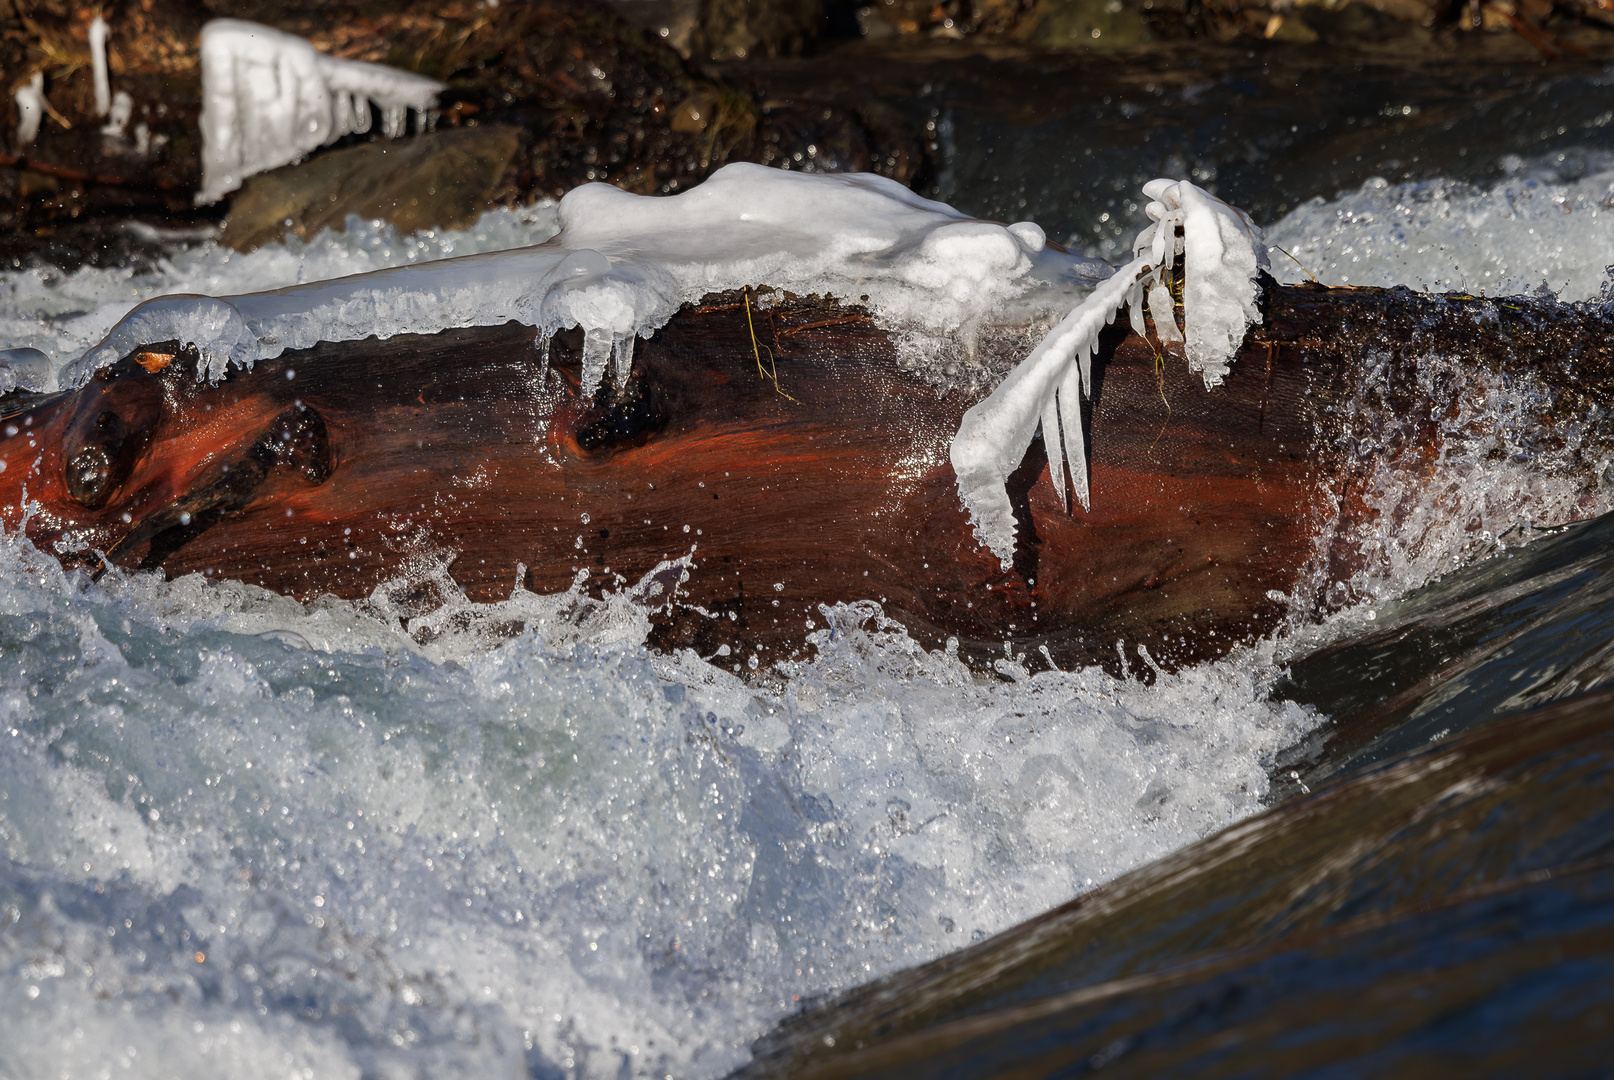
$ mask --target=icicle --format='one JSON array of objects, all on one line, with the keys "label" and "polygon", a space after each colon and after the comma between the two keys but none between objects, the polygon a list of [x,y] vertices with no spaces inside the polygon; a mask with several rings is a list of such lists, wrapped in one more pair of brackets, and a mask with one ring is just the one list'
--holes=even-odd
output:
[{"label": "icicle", "polygon": [[1255,279],[1259,269],[1270,269],[1260,232],[1247,216],[1185,181],[1178,185],[1184,235],[1184,274],[1183,289],[1186,356],[1191,367],[1201,371],[1208,387],[1218,384],[1225,376],[1250,323],[1259,318]]},{"label": "icicle", "polygon": [[1150,313],[1154,319],[1157,338],[1164,343],[1181,343],[1183,338],[1176,320],[1175,305],[1169,286],[1169,272],[1163,267],[1148,288],[1148,304]]},{"label": "icicle", "polygon": [[361,96],[357,97],[345,91],[335,91],[332,96],[332,119],[331,136],[333,141],[348,134],[363,134],[370,129],[371,119],[369,102]]},{"label": "icicle", "polygon": [[96,115],[100,117],[108,116],[112,106],[107,57],[108,26],[101,16],[97,15],[90,24],[88,35],[92,59],[92,67]]},{"label": "icicle", "polygon": [[602,328],[586,328],[582,353],[581,396],[586,399],[592,398],[602,383],[607,362],[612,356],[614,343],[611,330]]},{"label": "icicle", "polygon": [[[1008,569],[1013,555],[1015,524],[1005,485],[1009,474],[1019,465],[1040,423],[1061,505],[1066,505],[1063,471],[1067,463],[1077,500],[1089,507],[1081,399],[1092,394],[1091,361],[1101,330],[1126,306],[1134,329],[1142,334],[1144,293],[1161,341],[1184,341],[1189,364],[1212,387],[1225,375],[1250,322],[1258,316],[1255,277],[1268,264],[1260,233],[1247,216],[1185,181],[1159,179],[1144,186],[1150,223],[1135,240],[1133,261],[1106,280],[1060,323],[991,395],[966,412],[949,450],[962,501],[971,516],[977,537]],[[1184,334],[1178,331],[1169,284],[1171,268],[1179,254],[1184,257]]]},{"label": "icicle", "polygon": [[44,115],[46,103],[43,87],[44,76],[42,72],[35,72],[29,81],[14,92],[14,100],[18,109],[19,119],[16,135],[18,147],[30,145],[36,138]]},{"label": "icicle", "polygon": [[1069,509],[1066,493],[1064,456],[1059,405],[1056,394],[1045,402],[1041,416],[1042,439],[1049,465],[1049,474],[1062,508]]},{"label": "icicle", "polygon": [[368,131],[372,102],[383,112],[383,132],[390,138],[404,133],[410,108],[422,112],[434,107],[441,83],[413,74],[375,64],[340,59],[321,54],[302,38],[242,20],[222,19],[207,23],[202,30],[202,95],[203,185],[196,202],[210,203],[238,187],[247,176],[296,161],[307,153],[346,134]]},{"label": "icicle", "polygon": [[1132,331],[1140,337],[1147,337],[1143,306],[1145,282],[1140,281],[1132,290],[1128,297],[1129,319]]},{"label": "icicle", "polygon": [[395,139],[407,133],[407,123],[408,109],[406,105],[394,104],[388,104],[382,108],[382,134],[389,139]]},{"label": "icicle", "polygon": [[1065,435],[1065,454],[1076,499],[1085,511],[1090,509],[1090,500],[1084,429],[1081,413],[1082,394],[1077,369],[1067,370],[1058,390],[1059,411]]},{"label": "icicle", "polygon": [[[963,503],[971,515],[977,537],[1009,567],[1012,560],[1015,530],[1012,509],[1005,488],[1007,477],[1020,463],[1042,417],[1043,405],[1069,373],[1084,368],[1100,331],[1150,265],[1140,257],[1101,284],[1048,335],[993,393],[966,412],[949,450]],[[1076,436],[1065,445],[1080,444],[1079,409],[1073,408],[1061,415],[1078,419],[1071,425]]]},{"label": "icicle", "polygon": [[617,336],[613,347],[615,384],[619,388],[625,386],[631,373],[636,335],[631,332]]}]

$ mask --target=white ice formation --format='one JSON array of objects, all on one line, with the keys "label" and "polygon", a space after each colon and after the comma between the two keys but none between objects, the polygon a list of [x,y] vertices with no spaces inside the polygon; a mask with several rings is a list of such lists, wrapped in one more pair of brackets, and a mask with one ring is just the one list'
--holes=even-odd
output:
[{"label": "white ice formation", "polygon": [[19,388],[28,391],[41,391],[49,386],[52,369],[49,359],[41,350],[24,347],[12,349],[0,349],[0,394],[5,394]]},{"label": "white ice formation", "polygon": [[119,90],[113,97],[108,114],[107,123],[100,129],[103,135],[121,139],[133,114],[133,99],[127,92]]},{"label": "white ice formation", "polygon": [[[1064,505],[1066,460],[1074,493],[1085,509],[1090,505],[1080,402],[1091,390],[1091,358],[1102,330],[1127,305],[1135,332],[1143,336],[1145,296],[1161,341],[1183,342],[1189,367],[1202,373],[1208,389],[1222,381],[1250,323],[1258,317],[1255,277],[1268,263],[1261,235],[1248,216],[1186,181],[1157,179],[1144,186],[1151,223],[1135,240],[1133,260],[1097,288],[1060,323],[997,389],[967,412],[949,450],[962,501],[970,513],[977,537],[1008,567],[1014,551],[1015,523],[1006,488],[1007,478],[1020,463],[1040,425],[1055,487]],[[1184,330],[1178,330],[1169,285],[1169,274],[1178,255],[1183,257]]]},{"label": "white ice formation", "polygon": [[1074,293],[1113,272],[1107,264],[1049,247],[1034,224],[1003,225],[968,218],[950,207],[920,197],[894,181],[870,174],[807,174],[733,163],[688,192],[668,197],[637,196],[605,184],[587,184],[567,194],[558,206],[560,232],[543,245],[383,270],[279,290],[225,297],[169,296],[148,301],[131,310],[100,342],[60,372],[59,386],[75,386],[145,342],[179,339],[197,345],[210,377],[221,378],[230,363],[245,365],[319,343],[519,321],[546,335],[563,328],[584,329],[585,392],[597,386],[611,359],[625,372],[637,336],[648,337],[684,304],[709,292],[763,283],[796,292],[830,294],[866,304],[890,330],[953,336],[987,319],[1016,324],[1052,317],[1069,306]]},{"label": "white ice formation", "polygon": [[45,111],[44,77],[42,72],[35,72],[28,82],[17,88],[13,94],[19,118],[15,141],[20,148],[31,144],[37,136]]},{"label": "white ice formation", "polygon": [[426,129],[442,83],[386,66],[326,56],[302,38],[246,21],[220,18],[203,26],[201,42],[202,86],[203,185],[196,202],[209,203],[238,188],[247,176],[289,163],[347,134],[368,131],[372,104],[380,110],[384,134],[390,138],[406,133],[410,109],[417,114],[417,131]]},{"label": "white ice formation", "polygon": [[89,28],[88,37],[91,53],[96,115],[105,118],[110,112],[112,105],[107,56],[108,26],[102,16],[96,15]]}]

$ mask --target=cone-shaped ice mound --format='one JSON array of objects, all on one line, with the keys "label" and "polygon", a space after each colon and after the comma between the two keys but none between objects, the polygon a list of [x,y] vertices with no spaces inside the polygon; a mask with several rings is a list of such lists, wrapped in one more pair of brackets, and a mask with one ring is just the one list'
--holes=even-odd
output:
[{"label": "cone-shaped ice mound", "polygon": [[[1133,260],[1097,288],[1060,323],[993,393],[967,412],[949,450],[961,495],[978,537],[1008,568],[1014,553],[1015,523],[1006,488],[1007,477],[1020,463],[1040,424],[1059,501],[1065,504],[1065,462],[1077,500],[1089,506],[1085,448],[1080,415],[1080,398],[1091,393],[1091,360],[1100,333],[1124,304],[1129,307],[1134,329],[1142,336],[1144,295],[1162,341],[1184,341],[1189,367],[1202,373],[1209,388],[1223,379],[1249,325],[1257,316],[1255,277],[1268,263],[1260,232],[1248,216],[1186,181],[1157,179],[1144,186],[1151,223],[1135,240]],[[1183,298],[1185,327],[1178,331],[1169,286],[1170,270],[1179,254],[1184,262]]]}]

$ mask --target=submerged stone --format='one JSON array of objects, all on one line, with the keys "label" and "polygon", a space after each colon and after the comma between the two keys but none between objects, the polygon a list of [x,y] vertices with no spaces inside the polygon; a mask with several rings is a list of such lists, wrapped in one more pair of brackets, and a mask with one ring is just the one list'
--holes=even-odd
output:
[{"label": "submerged stone", "polygon": [[445,130],[391,142],[371,142],[336,150],[249,179],[236,199],[219,242],[240,251],[249,251],[294,234],[307,241],[326,228],[341,229],[349,215],[388,222],[402,232],[466,227],[499,198],[501,190],[515,191],[510,176],[522,144],[522,132],[506,125]]}]

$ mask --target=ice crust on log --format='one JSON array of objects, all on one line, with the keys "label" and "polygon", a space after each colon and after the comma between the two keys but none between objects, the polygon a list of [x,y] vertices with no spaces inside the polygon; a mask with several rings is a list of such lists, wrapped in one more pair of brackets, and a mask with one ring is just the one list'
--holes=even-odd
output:
[{"label": "ice crust on log", "polygon": [[20,388],[26,391],[39,391],[48,388],[52,369],[49,359],[42,351],[28,347],[0,349],[0,395]]},{"label": "ice crust on log", "polygon": [[[1134,331],[1145,337],[1144,298],[1162,341],[1183,341],[1189,367],[1201,373],[1208,389],[1223,380],[1251,322],[1258,318],[1255,277],[1268,263],[1261,233],[1248,216],[1186,181],[1157,179],[1144,186],[1150,223],[1135,240],[1133,259],[1080,303],[992,393],[967,412],[949,449],[961,499],[970,515],[977,538],[1008,568],[1012,562],[1016,529],[1006,485],[1040,427],[1056,492],[1067,509],[1066,468],[1077,500],[1088,509],[1090,499],[1080,407],[1082,398],[1091,394],[1091,359],[1101,331],[1127,306]],[[1178,255],[1183,259],[1184,328],[1177,326],[1168,277]]]},{"label": "ice crust on log", "polygon": [[671,197],[638,196],[598,182],[572,190],[558,204],[560,232],[544,245],[383,270],[279,290],[225,297],[173,296],[150,300],[131,311],[100,343],[62,369],[57,385],[71,388],[145,343],[177,339],[197,346],[206,376],[220,378],[231,363],[244,366],[313,344],[520,321],[543,334],[579,326],[585,333],[585,392],[596,388],[614,357],[620,366],[631,360],[633,338],[654,334],[681,306],[713,291],[763,284],[798,292],[828,294],[868,306],[885,327],[944,336],[987,316],[1009,322],[1049,317],[1068,306],[1073,295],[1114,272],[1108,264],[1050,247],[1036,224],[981,222],[875,174],[802,174],[747,164],[730,164],[698,187]]},{"label": "ice crust on log", "polygon": [[426,77],[371,63],[336,58],[318,52],[303,38],[243,20],[221,19],[206,23],[201,33],[203,182],[195,201],[208,204],[236,189],[250,175],[296,161],[309,152],[348,134],[369,131],[372,104],[380,110],[384,135],[393,138],[407,131],[409,110],[416,112],[418,129],[425,129],[443,85]]}]

